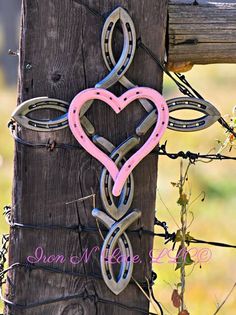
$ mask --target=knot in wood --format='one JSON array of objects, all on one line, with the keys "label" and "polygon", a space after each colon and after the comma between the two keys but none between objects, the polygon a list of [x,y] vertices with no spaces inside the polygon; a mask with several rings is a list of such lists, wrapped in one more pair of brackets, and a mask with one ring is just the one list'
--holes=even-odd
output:
[{"label": "knot in wood", "polygon": [[62,76],[61,74],[57,73],[53,73],[51,76],[52,81],[55,83],[59,81],[60,81],[60,80]]}]

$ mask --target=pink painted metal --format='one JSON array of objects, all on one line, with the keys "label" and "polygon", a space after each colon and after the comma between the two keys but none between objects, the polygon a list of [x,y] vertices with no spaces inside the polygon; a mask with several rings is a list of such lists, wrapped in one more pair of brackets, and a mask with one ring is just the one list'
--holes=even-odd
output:
[{"label": "pink painted metal", "polygon": [[[114,196],[119,196],[126,181],[129,175],[137,164],[148,154],[151,152],[158,143],[166,129],[168,124],[168,120],[169,116],[167,104],[161,94],[154,90],[154,89],[142,87],[137,87],[129,90],[119,97],[104,89],[94,88],[84,90],[75,96],[70,106],[68,116],[70,129],[77,140],[85,150],[98,160],[106,167],[114,181],[114,184],[112,192]],[[143,146],[127,160],[120,170],[118,168],[111,158],[103,152],[88,138],[81,125],[79,118],[81,108],[86,102],[93,99],[97,99],[102,101],[107,104],[118,114],[130,103],[138,99],[148,99],[153,102],[157,110],[158,116],[156,124],[152,133]]]}]

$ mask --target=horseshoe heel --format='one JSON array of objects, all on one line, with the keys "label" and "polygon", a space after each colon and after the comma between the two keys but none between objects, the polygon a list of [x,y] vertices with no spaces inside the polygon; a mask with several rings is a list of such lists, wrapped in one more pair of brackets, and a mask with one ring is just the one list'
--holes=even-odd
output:
[{"label": "horseshoe heel", "polygon": [[[131,244],[128,237],[124,231],[141,216],[141,211],[135,211],[126,216],[125,218],[118,222],[116,222],[103,212],[97,209],[92,210],[92,215],[100,220],[104,225],[110,229],[104,241],[101,252],[100,261],[102,274],[104,281],[109,288],[113,293],[117,295],[125,289],[129,282],[131,278],[133,270],[133,252]],[[118,243],[123,258],[121,262],[121,266],[119,274],[116,281],[112,266],[111,260],[114,249]]]},{"label": "horseshoe heel", "polygon": [[[34,131],[46,131],[59,130],[69,126],[68,125],[67,112],[69,107],[69,103],[61,100],[52,98],[44,97],[38,97],[26,101],[22,103],[16,108],[12,114],[12,118],[21,126]],[[38,119],[30,118],[29,114],[43,109],[45,110],[50,109],[61,111],[62,115],[56,118],[52,119]],[[89,135],[93,135],[95,131],[93,126],[87,118],[84,115],[81,119],[81,123]]]},{"label": "horseshoe heel", "polygon": [[[220,119],[221,115],[220,113],[213,105],[206,101],[195,98],[185,97],[181,97],[168,100],[167,101],[168,108],[170,113],[179,110],[187,109],[203,113],[205,115],[196,119],[184,120],[176,118],[169,116],[168,129],[185,132],[191,132],[206,129]],[[141,136],[147,132],[153,125],[156,121],[157,117],[155,109],[142,121],[142,122],[136,129],[136,133]]]}]

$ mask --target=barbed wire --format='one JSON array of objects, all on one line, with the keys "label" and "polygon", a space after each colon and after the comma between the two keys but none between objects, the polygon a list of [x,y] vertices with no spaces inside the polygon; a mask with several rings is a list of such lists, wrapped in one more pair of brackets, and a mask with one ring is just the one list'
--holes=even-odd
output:
[{"label": "barbed wire", "polygon": [[[107,300],[100,297],[96,293],[92,294],[88,294],[86,290],[83,293],[69,296],[52,299],[49,299],[35,303],[28,304],[25,305],[12,302],[5,298],[2,293],[2,287],[5,281],[3,281],[4,277],[9,271],[14,270],[19,268],[23,268],[26,270],[41,270],[41,271],[57,273],[73,276],[90,278],[103,279],[101,274],[91,273],[85,273],[61,270],[57,268],[53,267],[37,265],[28,262],[26,263],[15,263],[6,269],[3,268],[6,262],[6,257],[8,246],[9,239],[9,235],[4,235],[2,242],[2,247],[0,251],[0,290],[1,292],[0,297],[4,302],[7,306],[19,309],[28,309],[59,302],[78,298],[85,299],[93,299],[94,303],[111,304],[118,307],[125,309],[128,311],[135,311],[139,312],[143,314],[147,314],[154,315],[154,313],[146,311],[142,309],[137,307],[133,307],[114,301]],[[52,225],[43,225],[25,224],[17,223],[13,222],[11,215],[11,206],[5,206],[4,210],[4,214],[8,223],[13,228],[48,229],[65,229],[80,232],[84,231],[89,232],[98,232],[97,228],[93,227],[85,227],[81,225],[68,226]],[[153,285],[155,280],[157,277],[156,273],[152,271],[151,273],[151,277],[148,281],[149,284],[147,286],[147,282],[139,282],[139,286],[147,290],[149,285]],[[145,230],[142,229],[130,232],[140,233],[140,231],[145,234]],[[136,284],[136,281],[131,280],[130,283],[132,284]],[[161,308],[161,305],[158,306]]]},{"label": "barbed wire", "polygon": [[[192,163],[194,163],[198,160],[218,161],[229,160],[236,160],[236,156],[231,156],[223,155],[219,153],[215,154],[207,154],[199,153],[188,151],[181,151],[173,153],[168,152],[166,148],[167,146],[167,140],[166,142],[153,150],[150,154],[154,154],[158,156],[165,156],[171,159],[176,159],[180,158],[188,160]],[[54,140],[48,139],[48,142],[39,142],[35,143],[26,141],[19,137],[16,133],[16,127],[15,122],[11,120],[8,125],[12,136],[17,143],[33,148],[38,149],[44,148],[48,151],[52,151],[55,149],[73,149],[71,150],[77,149],[82,150],[81,146],[76,144],[62,143],[58,143]],[[129,153],[133,153],[132,149]]]},{"label": "barbed wire", "polygon": [[[0,290],[5,282],[3,281],[5,274],[14,269],[23,268],[27,270],[41,270],[47,272],[52,272],[74,276],[101,279],[103,278],[100,274],[92,273],[84,273],[61,270],[57,268],[53,267],[37,265],[28,262],[26,263],[19,263],[12,264],[8,269],[3,269],[6,262],[6,256],[8,248],[9,235],[3,235],[2,244],[2,248],[0,251]],[[21,309],[28,309],[38,307],[40,306],[78,298],[87,299],[94,299],[95,303],[111,304],[129,311],[136,311],[145,314],[153,315],[155,313],[147,312],[142,309],[136,307],[132,307],[124,304],[100,298],[96,293],[93,295],[88,295],[86,291],[83,293],[54,299],[50,299],[43,301],[26,305],[18,304],[8,300],[1,294],[1,298],[5,303],[11,307]],[[8,223],[13,228],[28,229],[64,229],[81,233],[82,232],[98,232],[98,227],[87,227],[80,225],[65,226],[63,225],[55,225],[25,224],[14,222],[11,216],[11,207],[7,205],[4,209],[4,214]],[[144,234],[150,235],[154,237],[158,236],[165,239],[165,244],[171,241],[176,242],[176,233],[169,233],[166,222],[162,222],[155,218],[154,225],[162,227],[166,233],[157,233],[142,228],[127,231],[127,233],[137,233],[140,237]],[[187,243],[209,244],[210,245],[224,247],[236,248],[236,245],[200,240],[192,237],[186,240]],[[151,275],[151,279],[149,279],[149,285],[153,285],[157,277],[156,273],[152,271]],[[157,304],[159,308],[163,312],[161,305],[155,298],[152,291],[152,297]],[[144,283],[139,282],[140,286],[147,289],[147,283],[143,282]],[[135,283],[132,279],[130,283]]]},{"label": "barbed wire", "polygon": [[171,159],[176,159],[180,158],[189,160],[193,165],[197,160],[207,160],[211,161],[216,160],[222,161],[223,160],[236,160],[236,158],[235,156],[231,156],[223,155],[219,153],[215,154],[207,154],[197,153],[189,151],[183,152],[185,151],[181,151],[173,153],[168,152],[166,148],[167,146],[167,140],[164,144],[159,146],[156,151],[156,154],[161,156],[165,156]]},{"label": "barbed wire", "polygon": [[[128,311],[135,311],[139,312],[143,314],[151,315],[155,315],[155,314],[134,306],[129,306],[119,302],[110,300],[104,299],[98,296],[95,290],[94,294],[90,294],[84,289],[83,293],[71,295],[64,296],[57,298],[36,302],[37,303],[23,304],[15,303],[5,298],[2,293],[2,286],[0,292],[0,297],[4,302],[7,305],[11,308],[20,309],[30,309],[45,305],[56,303],[69,300],[81,298],[83,300],[88,299],[93,300],[95,304],[99,303],[112,305],[117,306]],[[57,272],[55,268],[51,268],[44,266],[36,266],[29,264],[16,263],[0,273],[0,276],[3,276],[11,270],[18,268],[22,268],[30,270],[40,269],[41,270]],[[68,274],[73,274],[65,271],[60,271],[61,273]],[[73,275],[79,275],[74,273]]]}]

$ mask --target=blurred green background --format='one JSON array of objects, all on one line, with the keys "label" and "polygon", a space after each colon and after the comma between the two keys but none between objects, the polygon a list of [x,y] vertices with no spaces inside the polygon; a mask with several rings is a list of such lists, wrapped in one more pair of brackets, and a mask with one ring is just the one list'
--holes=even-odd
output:
[{"label": "blurred green background", "polygon": [[[217,161],[210,163],[198,163],[190,168],[188,186],[191,191],[193,201],[203,190],[206,195],[205,201],[201,203],[201,198],[192,204],[191,210],[194,214],[194,220],[189,228],[192,236],[201,239],[236,244],[235,232],[236,228],[235,214],[236,208],[236,162],[230,161]],[[197,245],[199,248],[208,247],[212,250],[212,257],[210,261],[194,268],[187,266],[186,291],[186,304],[191,315],[207,314],[213,314],[219,304],[224,299],[236,280],[236,250]],[[5,205],[11,204],[11,196],[13,165],[13,154],[14,144],[8,130],[7,125],[12,111],[16,105],[16,75],[17,57],[7,56],[7,49],[17,50],[17,37],[14,32],[14,28],[9,28],[0,23],[0,56],[1,60],[0,75],[0,158],[0,206],[2,210]],[[227,119],[236,103],[236,65],[210,65],[208,66],[195,66],[186,76],[192,84],[207,100],[215,105]],[[178,180],[179,174],[180,160],[171,160],[161,156],[159,163],[158,190],[156,207],[159,220],[167,221],[170,231],[176,231],[177,227],[172,217],[179,223],[179,215],[180,209],[176,202],[178,198],[178,191],[170,184]],[[207,130],[193,133],[179,133],[172,131],[167,131],[162,141],[168,140],[168,151],[190,150],[196,152],[205,152],[218,147],[217,139],[225,140],[224,129],[217,123]],[[177,314],[176,309],[172,307],[171,296],[173,289],[179,281],[179,272],[174,270],[175,266],[166,262],[162,264],[154,264],[154,270],[159,274],[154,288],[157,299],[167,308],[170,314]],[[231,315],[236,314],[236,289],[218,314]],[[164,88],[164,94],[167,98],[181,96],[177,89],[169,79],[165,77]],[[15,17],[16,22],[19,17],[19,4],[14,7],[14,0],[9,0],[8,5],[12,6],[11,12]],[[8,227],[2,216],[0,227],[0,234],[8,232]],[[154,249],[162,249],[164,245],[162,239],[155,238]],[[4,15],[0,7],[0,14]],[[166,246],[171,249],[172,244]],[[165,204],[161,203],[160,196]],[[236,154],[233,149],[232,154]],[[171,214],[167,210],[167,206]]]}]

